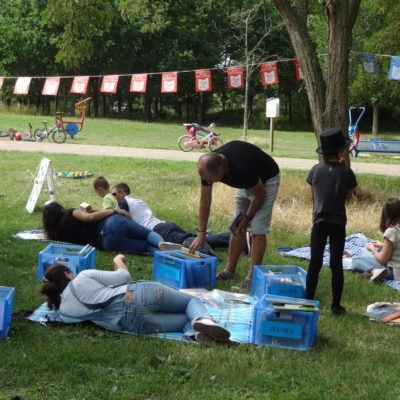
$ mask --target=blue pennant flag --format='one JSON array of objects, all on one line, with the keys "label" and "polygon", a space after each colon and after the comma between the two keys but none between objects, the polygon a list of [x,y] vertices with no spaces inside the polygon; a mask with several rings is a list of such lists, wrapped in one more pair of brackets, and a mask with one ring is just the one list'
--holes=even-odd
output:
[{"label": "blue pennant flag", "polygon": [[393,80],[400,80],[400,56],[392,56],[391,59],[391,63],[388,75],[388,79]]},{"label": "blue pennant flag", "polygon": [[360,54],[360,59],[362,67],[362,71],[365,73],[374,74],[376,74],[376,58],[374,54]]}]

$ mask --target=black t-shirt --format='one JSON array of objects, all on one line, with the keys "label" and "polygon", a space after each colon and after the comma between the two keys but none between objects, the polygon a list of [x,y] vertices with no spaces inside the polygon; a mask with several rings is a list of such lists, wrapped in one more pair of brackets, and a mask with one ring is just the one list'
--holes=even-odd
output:
[{"label": "black t-shirt", "polygon": [[354,173],[351,169],[336,162],[323,162],[312,167],[306,181],[312,186],[314,200],[313,201],[313,223],[315,224],[322,221],[336,223],[342,225],[346,225],[347,219],[345,205],[345,197],[348,190],[356,187],[357,183]]},{"label": "black t-shirt", "polygon": [[[242,141],[231,141],[214,151],[225,156],[228,162],[229,170],[227,174],[222,177],[222,182],[232,187],[246,189],[250,188],[256,185],[259,179],[263,182],[276,176],[279,174],[279,168],[275,160],[255,145]],[[202,179],[201,183],[207,187],[208,183]]]},{"label": "black t-shirt", "polygon": [[72,215],[74,209],[68,209],[58,225],[57,230],[60,240],[71,243],[75,243],[80,245],[84,245],[89,244],[95,247],[99,247],[98,230],[98,222],[89,223],[85,222],[81,222]]}]

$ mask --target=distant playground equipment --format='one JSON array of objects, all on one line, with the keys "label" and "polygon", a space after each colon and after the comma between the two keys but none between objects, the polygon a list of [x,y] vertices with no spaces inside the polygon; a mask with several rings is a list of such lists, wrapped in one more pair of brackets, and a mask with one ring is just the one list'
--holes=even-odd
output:
[{"label": "distant playground equipment", "polygon": [[215,127],[214,123],[207,128],[204,127],[196,123],[184,123],[183,125],[189,134],[179,136],[178,143],[179,147],[182,151],[187,152],[191,151],[195,148],[203,148],[207,146],[210,151],[212,151],[220,147],[224,144],[222,140],[218,137],[220,134],[214,131]]},{"label": "distant playground equipment", "polygon": [[87,105],[83,105],[88,101],[92,99],[90,97],[75,103],[75,109],[81,112],[81,119],[78,121],[63,121],[63,112],[56,112],[55,119],[55,123],[53,127],[49,128],[47,126],[48,121],[43,121],[44,128],[40,128],[35,131],[34,136],[37,141],[42,141],[50,136],[52,136],[53,141],[60,144],[65,142],[67,134],[72,138],[83,129]]},{"label": "distant playground equipment", "polygon": [[[360,140],[360,131],[358,125],[363,116],[365,112],[365,107],[349,107],[349,122],[348,133],[352,143],[349,147],[349,151],[352,152],[353,156],[357,157],[358,153],[362,152],[383,153],[400,153],[400,141],[384,141],[377,139]],[[355,120],[354,125],[353,120]]]}]

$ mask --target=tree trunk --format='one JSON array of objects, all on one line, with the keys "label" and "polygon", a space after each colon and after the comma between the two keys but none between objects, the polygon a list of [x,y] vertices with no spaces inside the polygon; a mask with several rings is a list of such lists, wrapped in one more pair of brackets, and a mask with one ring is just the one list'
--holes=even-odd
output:
[{"label": "tree trunk", "polygon": [[378,104],[374,103],[372,104],[373,112],[372,131],[372,136],[377,137],[379,132],[378,128],[379,118],[379,108]]},{"label": "tree trunk", "polygon": [[342,128],[343,132],[347,133],[348,118],[347,113],[348,67],[348,61],[353,27],[359,10],[360,0],[326,0],[324,4],[327,22],[328,40],[328,69],[327,78],[325,83],[322,71],[315,49],[315,45],[312,41],[307,28],[308,0],[296,0],[295,4],[290,0],[271,0],[282,17],[291,39],[296,55],[299,60],[305,79],[305,84],[311,112],[313,127],[319,146],[319,133],[328,128],[337,126]]},{"label": "tree trunk", "polygon": [[243,127],[243,141],[247,141],[248,126],[249,112],[249,98],[248,100],[249,94],[249,88],[251,75],[250,70],[250,66],[248,65],[248,61],[246,58],[246,69],[245,90],[244,108]]}]

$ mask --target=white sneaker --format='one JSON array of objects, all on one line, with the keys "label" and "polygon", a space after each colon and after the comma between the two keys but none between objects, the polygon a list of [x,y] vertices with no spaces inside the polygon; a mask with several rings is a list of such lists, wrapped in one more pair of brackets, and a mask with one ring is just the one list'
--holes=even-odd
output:
[{"label": "white sneaker", "polygon": [[159,247],[160,250],[165,251],[172,251],[183,250],[187,250],[180,244],[178,244],[170,242],[160,242],[158,247]]},{"label": "white sneaker", "polygon": [[229,339],[231,333],[226,329],[212,320],[208,318],[201,318],[194,321],[192,325],[193,329],[196,331],[207,335],[216,341],[223,341]]},{"label": "white sneaker", "polygon": [[372,273],[372,275],[370,279],[370,282],[380,282],[385,278],[387,274],[387,269],[385,268],[381,268],[383,269],[374,269]]}]

